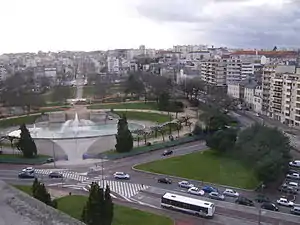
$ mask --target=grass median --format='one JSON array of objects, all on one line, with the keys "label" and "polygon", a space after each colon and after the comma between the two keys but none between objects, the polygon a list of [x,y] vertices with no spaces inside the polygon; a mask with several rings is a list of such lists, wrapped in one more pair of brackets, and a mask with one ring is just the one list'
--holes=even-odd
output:
[{"label": "grass median", "polygon": [[164,123],[170,121],[170,116],[165,114],[145,112],[141,112],[125,111],[116,111],[113,113],[120,115],[121,117],[124,113],[126,115],[127,119],[132,120],[149,121],[161,124],[162,123]]},{"label": "grass median", "polygon": [[247,189],[252,189],[256,188],[259,182],[251,168],[244,167],[240,162],[231,158],[227,156],[223,156],[211,150],[206,151],[198,152],[176,157],[165,159],[144,164],[138,165],[134,168],[138,169],[157,173],[171,175],[181,177],[188,179],[200,180],[206,182],[214,183],[224,185]]},{"label": "grass median", "polygon": [[[113,225],[142,225],[140,224],[147,225],[172,225],[173,221],[170,218],[134,209],[127,207],[122,206],[115,204],[114,207],[114,216]],[[85,205],[88,198],[86,196],[74,195],[70,195],[72,196],[67,196],[57,199],[58,206],[58,210],[63,212],[74,218],[80,220],[82,213],[83,208]],[[15,187],[24,192],[30,195],[32,191],[30,186],[22,186],[16,185]]]},{"label": "grass median", "polygon": [[20,154],[0,154],[0,165],[1,163],[16,164],[24,164],[37,165],[44,164],[47,160],[48,159],[52,157],[45,155],[37,155],[36,157],[32,158],[25,158]]}]

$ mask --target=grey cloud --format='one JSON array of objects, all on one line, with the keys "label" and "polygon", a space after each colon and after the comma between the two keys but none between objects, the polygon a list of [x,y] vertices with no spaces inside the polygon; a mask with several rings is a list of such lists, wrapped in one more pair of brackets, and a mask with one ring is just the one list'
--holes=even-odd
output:
[{"label": "grey cloud", "polygon": [[[189,40],[193,43],[197,43],[197,40],[206,40],[210,44],[225,44],[234,47],[257,47],[259,48],[276,46],[300,46],[299,31],[300,33],[300,0],[294,0],[286,1],[282,8],[273,8],[267,5],[258,7],[250,6],[246,10],[219,18],[216,18],[202,15],[202,10],[212,1],[224,4],[231,4],[237,0],[176,0],[162,0],[163,4],[154,1],[150,8],[148,4],[141,4],[137,9],[141,15],[160,22],[167,22],[176,26],[176,23],[182,22],[194,25]],[[238,2],[243,2],[240,0]]]}]

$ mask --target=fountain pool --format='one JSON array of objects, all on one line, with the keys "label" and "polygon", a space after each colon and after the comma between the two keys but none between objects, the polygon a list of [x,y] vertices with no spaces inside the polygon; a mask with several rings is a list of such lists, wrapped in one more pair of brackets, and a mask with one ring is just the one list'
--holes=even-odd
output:
[{"label": "fountain pool", "polygon": [[[39,139],[61,139],[82,138],[94,137],[114,135],[117,133],[117,119],[110,120],[105,124],[94,123],[93,121],[89,120],[83,120],[82,118],[80,121],[76,112],[74,120],[69,120],[63,123],[52,125],[54,126],[40,126],[37,124],[32,127],[28,127],[31,134],[32,138]],[[143,125],[135,123],[130,123],[129,121],[128,125],[130,130],[140,129],[144,127]],[[20,137],[20,130],[15,130],[8,133],[8,136],[15,137]]]}]

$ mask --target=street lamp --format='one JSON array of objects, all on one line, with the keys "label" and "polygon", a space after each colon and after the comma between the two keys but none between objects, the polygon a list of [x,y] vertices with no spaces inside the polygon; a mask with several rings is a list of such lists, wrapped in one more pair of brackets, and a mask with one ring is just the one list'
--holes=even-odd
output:
[{"label": "street lamp", "polygon": [[54,168],[56,168],[56,164],[55,159],[56,161],[55,152],[55,145],[54,138],[54,134],[52,134],[52,146],[53,158]]},{"label": "street lamp", "polygon": [[108,158],[105,156],[104,156],[101,161],[101,176],[102,186],[104,190],[104,160]]}]

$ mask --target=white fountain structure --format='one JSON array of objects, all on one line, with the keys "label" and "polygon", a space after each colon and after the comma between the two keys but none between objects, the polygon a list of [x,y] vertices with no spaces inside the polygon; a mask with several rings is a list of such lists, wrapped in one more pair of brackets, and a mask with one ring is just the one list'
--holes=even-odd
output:
[{"label": "white fountain structure", "polygon": [[91,126],[95,126],[95,123],[90,120],[87,120],[83,119],[79,120],[77,112],[76,111],[74,120],[68,120],[63,124],[61,128],[60,133],[72,132],[76,134],[77,134],[81,131],[89,131]]}]

